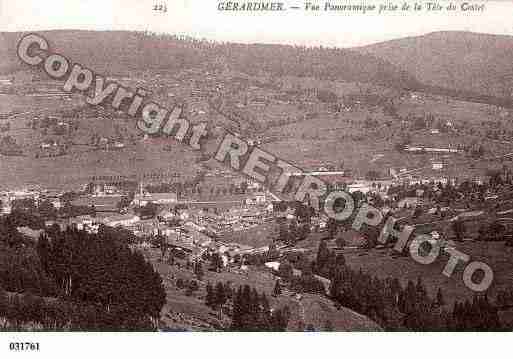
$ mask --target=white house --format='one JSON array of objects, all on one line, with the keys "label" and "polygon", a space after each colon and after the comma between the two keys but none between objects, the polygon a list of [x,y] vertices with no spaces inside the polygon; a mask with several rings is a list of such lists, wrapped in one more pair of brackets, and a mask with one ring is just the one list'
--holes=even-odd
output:
[{"label": "white house", "polygon": [[432,169],[436,170],[440,170],[443,169],[443,163],[441,162],[433,162],[432,165]]},{"label": "white house", "polygon": [[246,199],[245,201],[247,205],[257,205],[264,204],[266,201],[266,194],[263,192],[258,192],[247,198]]},{"label": "white house", "polygon": [[176,203],[178,199],[176,193],[142,193],[144,194],[136,193],[133,202],[135,205],[142,206],[146,205],[147,203],[164,204],[169,204]]},{"label": "white house", "polygon": [[70,220],[69,225],[79,230],[97,229],[96,226],[96,222],[95,218],[94,218],[89,215],[81,215],[83,216],[78,216],[71,219]]},{"label": "white house", "polygon": [[117,215],[106,217],[103,219],[103,223],[107,226],[113,227],[122,226],[129,226],[133,225],[139,221],[141,219],[137,216],[132,214],[126,214],[122,215]]}]

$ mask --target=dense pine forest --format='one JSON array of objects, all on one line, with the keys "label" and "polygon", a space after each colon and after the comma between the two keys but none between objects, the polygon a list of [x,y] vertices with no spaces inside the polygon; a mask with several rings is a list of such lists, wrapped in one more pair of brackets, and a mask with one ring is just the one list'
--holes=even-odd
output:
[{"label": "dense pine forest", "polygon": [[26,328],[45,330],[155,330],[165,301],[165,294],[161,278],[141,254],[131,250],[123,237],[115,230],[104,227],[100,228],[98,235],[74,229],[60,230],[58,226],[54,226],[42,233],[35,244],[17,231],[20,219],[15,220],[10,216],[5,216],[0,223],[0,324],[6,329],[14,330]]}]

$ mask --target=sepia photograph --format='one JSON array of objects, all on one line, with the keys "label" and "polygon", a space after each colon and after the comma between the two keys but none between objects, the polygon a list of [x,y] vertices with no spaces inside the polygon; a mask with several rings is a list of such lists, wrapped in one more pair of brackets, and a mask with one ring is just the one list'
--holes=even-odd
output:
[{"label": "sepia photograph", "polygon": [[[373,340],[421,339],[419,332],[443,332],[441,349],[464,332],[496,332],[496,339],[513,330],[513,6],[513,1],[416,1],[410,0],[264,1],[0,0],[0,339],[8,359],[20,352],[55,354],[57,343],[74,340],[74,349],[86,353],[114,332],[125,345],[141,346],[145,339],[173,345],[182,340],[207,355],[215,345],[238,357],[270,333],[275,346],[313,345],[313,340],[333,340],[322,348],[326,354],[354,339],[364,348]],[[470,347],[471,337],[462,337]]]}]

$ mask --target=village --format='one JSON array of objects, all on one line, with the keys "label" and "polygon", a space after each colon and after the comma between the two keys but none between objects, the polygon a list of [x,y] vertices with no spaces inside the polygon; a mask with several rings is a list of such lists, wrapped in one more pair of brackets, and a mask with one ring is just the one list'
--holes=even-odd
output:
[{"label": "village", "polygon": [[[215,253],[220,254],[224,267],[234,263],[234,258],[269,252],[270,248],[288,251],[296,242],[287,240],[282,228],[298,227],[306,233],[300,236],[305,239],[312,235],[317,238],[340,237],[341,247],[369,249],[377,245],[367,233],[356,234],[350,227],[338,234],[329,228],[331,222],[325,213],[312,211],[306,217],[301,214],[303,204],[284,201],[257,183],[247,182],[242,178],[221,171],[225,188],[210,188],[203,182],[186,191],[154,192],[163,186],[140,182],[131,192],[115,184],[102,180],[85,184],[73,192],[44,189],[40,186],[0,192],[1,214],[6,215],[20,211],[33,212],[44,220],[44,227],[36,232],[26,228],[20,230],[36,239],[43,230],[57,225],[62,231],[69,227],[95,234],[103,226],[126,230],[138,239],[132,243],[136,248],[162,247],[162,240],[168,249],[191,261]],[[331,188],[349,191],[358,200],[367,202],[400,220],[401,225],[414,225],[420,233],[428,234],[438,241],[469,239],[481,240],[482,233],[473,222],[486,223],[491,217],[498,218],[504,235],[512,220],[508,217],[512,210],[503,203],[505,198],[513,197],[512,173],[505,170],[492,180],[500,181],[500,185],[489,186],[481,180],[458,182],[456,178],[436,177],[422,179],[411,175],[409,179],[361,180],[348,178],[342,171],[330,171],[322,167],[309,173],[335,184]],[[455,233],[451,222],[470,222],[468,233]],[[208,182],[208,173],[204,181]]]},{"label": "village", "polygon": [[[374,228],[354,228],[350,221],[335,221],[309,203],[296,202],[216,163],[211,155],[224,130],[303,169],[290,177],[313,176],[325,182],[329,190],[349,191],[359,209],[365,202],[378,209],[384,218],[397,218],[396,230],[415,228],[406,249],[421,235],[428,236],[431,247],[461,251],[491,264],[497,274],[489,294],[495,298],[506,298],[511,279],[507,270],[513,231],[513,189],[510,110],[496,105],[476,104],[429,93],[371,84],[287,74],[273,77],[259,70],[249,74],[232,67],[222,56],[212,63],[186,66],[168,70],[126,70],[111,75],[106,79],[150,94],[152,99],[170,107],[179,106],[190,124],[207,123],[209,128],[202,151],[192,152],[173,139],[145,134],[138,130],[134,120],[120,109],[85,105],[83,95],[62,93],[62,84],[33,72],[21,71],[0,78],[0,94],[16,105],[0,113],[0,155],[5,169],[18,168],[1,172],[0,217],[10,240],[15,237],[23,248],[40,247],[48,237],[56,248],[60,237],[96,248],[99,238],[110,238],[130,248],[126,255],[142,256],[160,276],[165,296],[163,312],[153,326],[166,330],[223,330],[237,324],[234,318],[235,296],[219,305],[212,302],[212,286],[216,287],[215,297],[223,298],[223,287],[249,286],[264,294],[271,294],[272,309],[293,308],[288,330],[331,328],[330,316],[336,317],[336,330],[419,328],[419,323],[407,323],[406,310],[396,297],[389,312],[367,298],[376,281],[378,288],[410,288],[415,284],[435,316],[441,316],[459,301],[470,301],[476,296],[456,278],[447,281],[443,274],[446,257],[427,267],[413,261],[408,250],[396,251],[394,235],[383,242],[377,240],[385,220]],[[70,290],[67,284],[58,283],[65,292]],[[506,310],[510,304],[506,299],[500,308]],[[461,276],[462,268],[457,268],[455,277]],[[63,257],[53,252],[55,262]]]}]

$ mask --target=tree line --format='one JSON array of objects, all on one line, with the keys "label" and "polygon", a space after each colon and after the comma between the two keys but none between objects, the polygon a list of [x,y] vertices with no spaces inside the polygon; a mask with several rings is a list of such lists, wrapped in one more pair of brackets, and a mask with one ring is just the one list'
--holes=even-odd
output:
[{"label": "tree line", "polygon": [[[16,221],[3,219],[0,223],[0,246],[5,250],[6,256],[0,259],[0,287],[12,295],[3,295],[0,316],[7,318],[16,325],[28,322],[37,323],[45,329],[102,330],[152,330],[156,328],[165,299],[165,293],[161,277],[139,252],[131,250],[125,240],[122,233],[101,226],[98,234],[89,233],[69,228],[62,231],[56,224],[42,233],[36,243],[31,243],[18,234]],[[26,311],[27,307],[34,308]]]},{"label": "tree line", "polygon": [[215,310],[221,310],[225,309],[231,318],[230,330],[235,331],[286,331],[290,317],[290,309],[286,306],[281,308],[271,309],[269,301],[265,293],[259,293],[255,288],[248,285],[240,286],[235,292],[229,283],[218,282],[214,287],[211,283],[207,283],[206,290],[205,304]]},{"label": "tree line", "polygon": [[498,307],[490,302],[486,294],[474,297],[473,301],[455,302],[451,310],[449,308],[440,287],[435,298],[429,296],[420,276],[415,284],[411,279],[404,288],[397,278],[388,278],[382,279],[363,272],[362,270],[356,271],[346,265],[340,254],[336,255],[326,247],[325,242],[321,242],[315,262],[312,266],[314,270],[330,279],[329,297],[340,305],[350,308],[369,317],[388,330],[439,331],[495,331],[504,329],[499,319],[498,312]]}]

